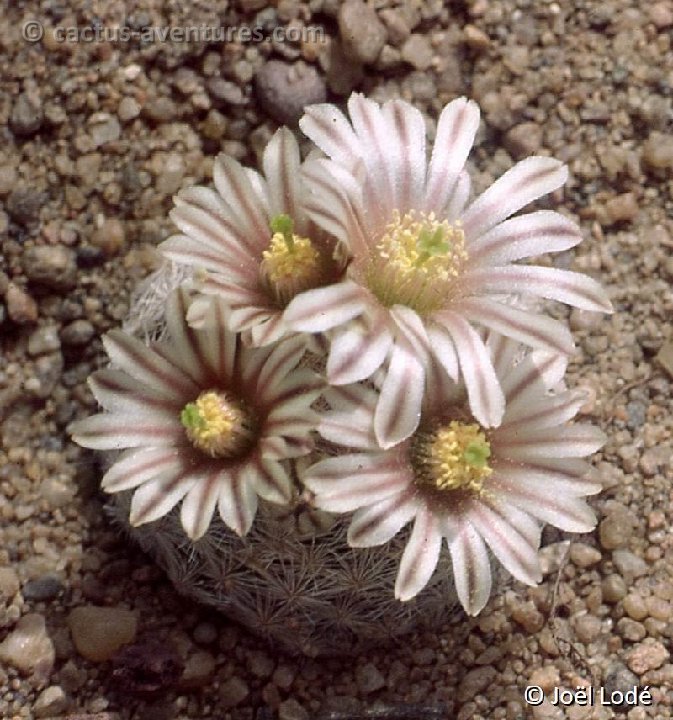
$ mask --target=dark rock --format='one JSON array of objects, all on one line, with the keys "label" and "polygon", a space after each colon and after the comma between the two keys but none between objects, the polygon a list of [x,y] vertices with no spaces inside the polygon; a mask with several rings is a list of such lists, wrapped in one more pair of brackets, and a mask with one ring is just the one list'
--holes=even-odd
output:
[{"label": "dark rock", "polygon": [[41,127],[44,117],[41,101],[38,95],[34,93],[23,92],[17,98],[13,105],[10,118],[10,126],[13,132],[19,136],[28,136],[37,132]]},{"label": "dark rock", "polygon": [[39,211],[46,199],[44,193],[28,188],[17,188],[12,191],[7,200],[6,209],[11,218],[20,225],[27,225],[35,221],[39,220]]},{"label": "dark rock", "polygon": [[26,276],[33,282],[55,290],[69,289],[76,285],[77,270],[76,255],[74,250],[61,246],[37,246],[27,249],[23,256],[23,266]]},{"label": "dark rock", "polygon": [[295,126],[307,105],[324,102],[326,98],[326,89],[324,81],[316,69],[301,61],[293,64],[272,60],[265,64],[255,76],[255,90],[262,109],[279,122]]},{"label": "dark rock", "polygon": [[45,575],[25,583],[22,588],[22,594],[25,599],[39,601],[50,600],[56,598],[63,590],[63,586],[62,581],[58,577],[51,575]]}]

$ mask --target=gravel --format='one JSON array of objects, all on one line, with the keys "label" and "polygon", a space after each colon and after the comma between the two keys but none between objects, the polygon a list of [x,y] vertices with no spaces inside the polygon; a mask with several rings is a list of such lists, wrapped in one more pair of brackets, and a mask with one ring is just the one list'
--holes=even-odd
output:
[{"label": "gravel", "polygon": [[[334,712],[345,718],[377,706],[414,707],[419,718],[445,704],[444,717],[504,720],[523,718],[610,718],[613,710],[524,705],[524,686],[576,688],[587,683],[610,691],[650,685],[654,705],[620,709],[619,717],[637,720],[671,717],[673,565],[670,528],[673,443],[673,263],[673,135],[670,124],[673,11],[670,2],[521,3],[511,0],[362,2],[237,0],[226,9],[227,26],[321,27],[325,36],[308,42],[151,43],[57,43],[48,28],[42,43],[23,42],[19,30],[27,18],[43,19],[46,25],[115,27],[119,10],[132,28],[166,27],[168,17],[154,0],[78,8],[76,18],[60,5],[29,0],[8,6],[1,18],[4,101],[0,109],[4,130],[0,161],[0,706],[2,719],[115,720],[151,719],[310,720]],[[397,647],[321,662],[286,656],[177,593],[152,563],[119,535],[104,511],[99,458],[71,444],[65,429],[69,421],[96,411],[85,379],[104,360],[100,337],[125,319],[132,290],[156,265],[155,245],[174,231],[168,216],[175,191],[211,179],[212,159],[222,149],[251,165],[279,122],[295,123],[307,103],[342,100],[355,89],[380,100],[401,96],[421,109],[431,138],[443,104],[466,92],[484,109],[476,149],[470,160],[476,192],[529,153],[552,154],[569,164],[569,183],[550,202],[581,223],[585,242],[551,261],[556,266],[588,272],[609,288],[617,312],[609,318],[576,310],[568,314],[579,349],[570,364],[568,383],[587,387],[586,419],[601,425],[610,440],[595,459],[595,474],[605,490],[593,500],[599,529],[582,537],[545,536],[543,583],[535,589],[511,581],[479,617],[411,636]],[[220,25],[223,20],[201,3],[182,5],[177,25]]]}]

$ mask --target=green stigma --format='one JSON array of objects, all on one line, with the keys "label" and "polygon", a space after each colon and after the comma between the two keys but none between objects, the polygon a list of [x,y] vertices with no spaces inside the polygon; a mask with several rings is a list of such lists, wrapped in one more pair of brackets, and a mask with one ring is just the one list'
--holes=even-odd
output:
[{"label": "green stigma", "polygon": [[294,224],[292,218],[286,214],[280,214],[273,218],[270,223],[270,227],[273,233],[282,235],[289,251],[292,252],[294,248]]},{"label": "green stigma", "polygon": [[188,403],[181,412],[180,417],[181,424],[186,428],[194,430],[204,427],[205,421],[195,403]]},{"label": "green stigma", "polygon": [[423,227],[420,233],[417,241],[418,257],[415,263],[415,267],[419,267],[432,257],[448,253],[450,246],[449,242],[444,233],[444,229],[440,224],[432,233],[427,227]]},{"label": "green stigma", "polygon": [[475,468],[483,468],[487,466],[488,460],[491,454],[490,446],[488,442],[478,440],[474,440],[468,444],[463,453],[463,458],[467,464]]}]

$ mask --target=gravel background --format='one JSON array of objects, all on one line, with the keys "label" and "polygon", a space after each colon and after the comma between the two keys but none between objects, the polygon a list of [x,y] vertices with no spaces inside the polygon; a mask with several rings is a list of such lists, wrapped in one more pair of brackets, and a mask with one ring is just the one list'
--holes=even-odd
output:
[{"label": "gravel background", "polygon": [[[673,2],[669,0],[517,0],[342,3],[331,0],[205,2],[4,0],[0,21],[0,477],[0,717],[10,720],[52,717],[79,720],[248,719],[467,718],[670,718],[673,704],[673,537],[670,532],[672,491],[673,271]],[[125,318],[130,290],[157,264],[156,244],[169,234],[171,197],[180,187],[208,180],[214,154],[221,149],[251,164],[279,122],[295,122],[304,104],[328,98],[339,103],[354,88],[379,100],[400,95],[426,112],[430,137],[444,103],[465,92],[482,105],[483,121],[471,162],[480,187],[529,153],[549,153],[569,163],[572,180],[552,200],[580,222],[587,240],[574,252],[555,257],[554,264],[590,272],[608,286],[617,312],[610,318],[574,311],[568,317],[579,344],[569,379],[593,390],[583,414],[605,428],[610,440],[595,462],[605,490],[594,503],[601,522],[596,532],[567,542],[561,533],[545,533],[545,581],[533,590],[514,583],[492,600],[480,617],[415,637],[393,651],[367,653],[354,659],[321,661],[283,657],[226,620],[179,597],[152,562],[117,535],[102,509],[97,459],[68,441],[64,428],[70,420],[90,414],[94,405],[84,380],[104,360],[99,336]],[[654,704],[630,708],[525,706],[522,692],[529,683],[545,688],[588,686],[618,690],[649,684]],[[148,28],[199,26],[285,28],[285,40],[209,42],[151,42]],[[128,41],[58,42],[69,27],[110,29],[122,24],[136,33]],[[29,19],[44,23],[44,38],[33,44],[21,37]],[[131,640],[140,644],[112,661],[116,646]],[[309,25],[320,31],[301,42],[292,41]]]}]

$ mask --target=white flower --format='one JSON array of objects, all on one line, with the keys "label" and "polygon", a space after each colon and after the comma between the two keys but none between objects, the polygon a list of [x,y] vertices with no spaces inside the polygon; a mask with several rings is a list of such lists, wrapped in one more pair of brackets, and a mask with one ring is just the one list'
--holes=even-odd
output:
[{"label": "white flower", "polygon": [[349,247],[352,257],[345,281],[296,296],[285,310],[285,321],[297,331],[330,332],[332,343],[326,371],[330,384],[340,385],[360,381],[384,366],[386,374],[375,415],[375,434],[382,447],[390,447],[410,435],[418,425],[425,374],[433,363],[439,363],[451,378],[464,380],[473,414],[483,426],[497,426],[503,415],[504,399],[487,352],[475,325],[500,332],[532,347],[569,353],[574,349],[571,335],[563,323],[510,305],[511,295],[553,299],[588,310],[609,312],[612,307],[598,284],[584,275],[553,268],[513,264],[532,255],[567,250],[582,241],[578,226],[556,212],[543,210],[507,219],[532,201],[562,186],[568,171],[558,160],[535,156],[518,163],[469,205],[470,179],[463,168],[479,124],[478,106],[463,98],[451,102],[440,115],[431,159],[426,161],[425,123],[419,110],[398,99],[381,106],[357,94],[349,99],[350,121],[334,106],[326,104],[309,107],[299,126],[330,158],[306,163],[305,176],[313,198],[306,204],[313,219]]},{"label": "white flower", "polygon": [[112,331],[103,340],[113,367],[97,371],[90,379],[91,390],[106,411],[70,425],[74,440],[89,449],[125,450],[102,479],[102,488],[111,494],[134,489],[129,520],[135,526],[159,519],[181,501],[181,522],[190,539],[199,539],[207,530],[216,507],[225,523],[239,535],[246,535],[255,516],[259,496],[273,503],[288,503],[294,490],[285,459],[306,455],[314,447],[311,435],[316,419],[310,407],[320,392],[320,380],[309,370],[296,367],[304,353],[304,344],[297,335],[271,349],[246,349],[224,326],[224,308],[220,302],[210,302],[207,330],[193,330],[184,321],[190,300],[183,289],[170,296],[166,310],[168,340],[148,346],[121,331]]},{"label": "white flower", "polygon": [[[199,291],[220,297],[227,305],[226,325],[234,332],[245,332],[246,340],[256,346],[265,346],[284,337],[290,332],[283,320],[283,311],[290,300],[306,290],[323,286],[340,279],[345,265],[343,249],[334,238],[314,224],[305,212],[306,187],[296,139],[288,129],[280,128],[270,141],[263,155],[264,176],[245,167],[223,154],[216,159],[213,170],[215,190],[200,186],[184,189],[176,198],[170,217],[183,234],[173,236],[160,245],[161,251],[174,262],[207,271],[200,274]],[[203,307],[199,305],[194,317],[190,316],[190,324],[197,326]]]},{"label": "white flower", "polygon": [[560,389],[552,393],[546,388],[558,385],[566,365],[558,356],[534,350],[516,363],[514,350],[517,344],[499,337],[487,341],[507,403],[501,426],[490,430],[477,423],[445,375],[433,374],[418,430],[396,447],[383,451],[378,447],[372,425],[377,402],[376,391],[361,384],[329,389],[325,397],[332,408],[320,423],[319,432],[329,441],[359,451],[323,460],[305,470],[301,479],[314,495],[313,501],[320,509],[337,513],[353,513],[347,537],[352,547],[367,547],[385,544],[413,519],[414,525],[401,560],[395,588],[396,597],[405,602],[423,590],[435,570],[444,538],[452,559],[454,580],[459,598],[467,613],[478,614],[488,600],[491,588],[491,567],[488,549],[517,580],[534,585],[542,579],[539,565],[540,520],[570,532],[589,532],[597,520],[582,497],[599,492],[600,486],[585,478],[590,467],[581,458],[597,450],[605,440],[599,429],[585,424],[568,424],[586,398],[583,392]]}]

